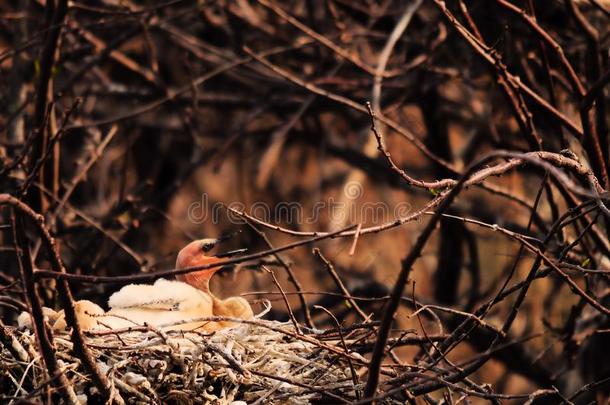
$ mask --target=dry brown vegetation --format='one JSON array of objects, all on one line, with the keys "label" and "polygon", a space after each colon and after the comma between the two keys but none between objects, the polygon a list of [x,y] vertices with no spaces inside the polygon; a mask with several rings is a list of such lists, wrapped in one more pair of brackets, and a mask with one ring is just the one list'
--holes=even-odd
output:
[{"label": "dry brown vegetation", "polygon": [[[0,3],[0,344],[0,402],[73,402],[87,396],[89,402],[195,402],[241,400],[280,403],[289,399],[324,403],[602,403],[610,386],[608,273],[610,269],[608,86],[610,82],[610,5],[604,0],[293,0],[158,0],[7,0]],[[163,335],[164,350],[143,348],[115,334],[105,339],[80,331],[71,309],[75,299],[89,299],[102,305],[121,285],[172,276],[176,251],[193,239],[237,232],[226,248],[249,248],[214,279],[213,290],[221,296],[243,294],[259,312],[272,303],[263,320],[241,326],[238,333],[260,346],[271,324],[278,350],[264,367],[295,347],[292,363],[276,375],[245,363],[248,343],[227,349],[226,334],[198,341],[202,351],[179,359]],[[65,310],[72,333],[54,336],[44,322],[42,306]],[[33,313],[33,332],[15,327],[20,311]],[[161,379],[149,360],[162,362],[166,379]],[[140,339],[150,339],[159,333],[145,328]],[[296,365],[316,361],[309,374]],[[345,376],[334,385],[328,376]]]}]

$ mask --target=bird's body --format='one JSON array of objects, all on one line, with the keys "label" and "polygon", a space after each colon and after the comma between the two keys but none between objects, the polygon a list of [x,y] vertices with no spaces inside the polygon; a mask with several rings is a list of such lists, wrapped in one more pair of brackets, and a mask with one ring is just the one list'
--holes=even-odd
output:
[{"label": "bird's body", "polygon": [[213,301],[210,295],[195,288],[184,282],[159,279],[152,285],[128,285],[112,295],[108,302],[110,309],[100,323],[104,323],[113,328],[147,324],[156,327],[162,327],[167,330],[185,330],[200,329],[207,330],[206,326],[211,322],[184,322],[188,320],[214,316],[213,309]]},{"label": "bird's body", "polygon": [[[236,322],[226,321],[202,321],[197,319],[214,316],[247,319],[253,318],[253,312],[247,301],[240,297],[233,297],[221,300],[214,296],[209,289],[209,280],[219,268],[212,268],[192,272],[177,276],[177,281],[159,279],[152,285],[128,285],[112,295],[108,302],[110,309],[98,323],[103,327],[113,329],[146,324],[168,330],[186,330],[209,331],[234,326]],[[204,254],[210,249],[207,245],[213,243],[208,240],[201,240],[190,243],[179,252],[176,262],[176,269],[215,264],[222,261],[218,258]]]},{"label": "bird's body", "polygon": [[[82,330],[111,330],[141,326],[149,326],[166,330],[173,330],[207,332],[234,326],[235,321],[214,321],[204,320],[200,318],[219,317],[249,319],[253,318],[253,312],[247,301],[240,297],[233,297],[222,300],[215,297],[209,290],[209,280],[219,268],[204,269],[178,276],[177,281],[160,279],[151,285],[141,284],[127,285],[111,296],[108,302],[109,311],[105,312],[101,307],[90,301],[84,300],[75,302],[75,312]],[[179,252],[176,264],[176,269],[214,264],[222,261],[217,257],[205,255],[214,244],[210,239],[205,239],[190,243]],[[57,319],[52,325],[57,331],[67,327],[62,310],[57,315]],[[28,321],[24,317],[23,324]]]}]

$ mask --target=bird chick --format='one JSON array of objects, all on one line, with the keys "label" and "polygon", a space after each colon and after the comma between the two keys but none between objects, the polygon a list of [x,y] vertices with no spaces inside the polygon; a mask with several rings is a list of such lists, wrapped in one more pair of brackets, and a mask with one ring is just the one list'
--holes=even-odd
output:
[{"label": "bird chick", "polygon": [[[25,311],[18,316],[17,321],[19,328],[33,329],[32,318],[29,312]],[[60,313],[52,309],[47,307],[42,307],[43,316],[44,320],[50,324],[50,325],[54,325],[60,315]]]},{"label": "bird chick", "polygon": [[[99,318],[105,314],[105,311],[98,305],[88,300],[79,300],[74,303],[75,314],[79,325],[82,330],[92,330],[97,328]],[[58,312],[58,316],[56,320],[52,325],[53,330],[60,331],[67,328],[67,323],[65,319],[64,309]]]},{"label": "bird chick", "polygon": [[[111,295],[108,305],[111,309],[107,312],[91,301],[84,300],[75,302],[75,313],[82,330],[110,330],[148,325],[166,330],[199,331],[211,331],[234,326],[238,323],[230,320],[217,322],[196,319],[218,316],[245,319],[253,319],[253,312],[248,302],[239,296],[221,300],[212,294],[209,288],[210,278],[221,268],[217,267],[192,272],[178,276],[176,281],[160,279],[151,285],[141,284],[128,285]],[[218,243],[219,239],[202,239],[190,243],[179,252],[176,262],[176,269],[216,264],[223,260],[215,255],[207,255]],[[48,308],[44,308],[44,313],[54,330],[63,330],[67,328],[64,311],[56,312]],[[31,328],[31,319],[29,313],[22,313],[18,320],[20,326]]]},{"label": "bird chick", "polygon": [[[208,332],[224,328],[236,326],[237,322],[225,321],[216,322],[206,321],[188,321],[208,317],[219,316],[246,319],[253,319],[253,312],[248,302],[240,297],[233,297],[223,300],[218,299],[210,290],[209,285],[210,278],[221,268],[217,267],[192,272],[177,276],[177,281],[159,279],[152,285],[143,285],[139,284],[126,286],[111,296],[108,303],[110,308],[106,317],[97,320],[102,327],[115,328],[147,324],[169,330],[195,330]],[[208,255],[218,243],[218,239],[202,239],[190,243],[178,253],[175,269],[181,269],[220,263],[222,259],[214,255]]]}]

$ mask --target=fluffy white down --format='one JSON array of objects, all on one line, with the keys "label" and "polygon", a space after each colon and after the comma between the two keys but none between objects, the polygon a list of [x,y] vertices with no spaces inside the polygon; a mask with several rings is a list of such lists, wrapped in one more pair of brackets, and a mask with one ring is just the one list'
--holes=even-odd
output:
[{"label": "fluffy white down", "polygon": [[111,309],[142,308],[168,310],[186,309],[191,305],[200,305],[202,300],[207,301],[212,305],[212,300],[209,295],[183,282],[163,279],[159,279],[152,285],[136,284],[128,285],[110,296],[108,304]]},{"label": "fluffy white down", "polygon": [[[30,313],[23,311],[18,317],[17,321],[20,328],[33,329],[32,323],[32,319]],[[52,309],[43,306],[42,310],[45,321],[49,322],[52,324],[56,321],[60,314]]]}]

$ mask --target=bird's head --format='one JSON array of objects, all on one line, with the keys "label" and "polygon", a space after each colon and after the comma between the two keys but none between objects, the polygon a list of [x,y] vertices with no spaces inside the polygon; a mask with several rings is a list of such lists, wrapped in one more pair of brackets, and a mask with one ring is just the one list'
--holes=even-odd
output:
[{"label": "bird's head", "polygon": [[[227,239],[228,237],[214,239],[210,238],[202,239],[191,242],[181,250],[178,254],[176,262],[176,268],[180,269],[205,265],[209,265],[220,262],[225,258],[244,251],[244,249],[214,254],[215,249],[219,243]],[[177,279],[203,291],[209,292],[209,279],[222,267],[214,267],[216,268],[205,269],[184,274],[178,275]]]}]

